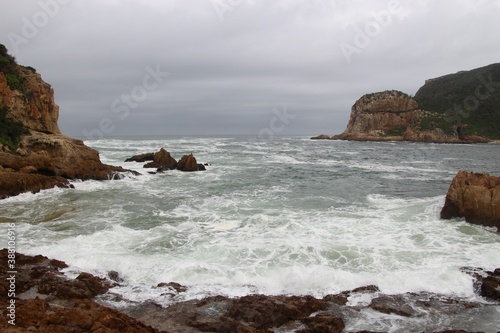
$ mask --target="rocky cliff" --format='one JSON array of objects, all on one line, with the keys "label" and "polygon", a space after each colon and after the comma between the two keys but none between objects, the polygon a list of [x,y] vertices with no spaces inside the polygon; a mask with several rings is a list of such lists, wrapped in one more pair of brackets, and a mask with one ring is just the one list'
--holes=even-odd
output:
[{"label": "rocky cliff", "polygon": [[433,123],[442,121],[441,116],[437,113],[421,109],[415,99],[400,91],[392,90],[364,95],[352,105],[350,119],[346,129],[342,134],[333,136],[332,139],[367,141],[404,141],[456,143],[471,142],[488,142],[484,138],[468,135],[461,131],[461,125],[454,126],[452,130],[439,128]]},{"label": "rocky cliff", "polygon": [[41,189],[50,188],[56,186],[69,186],[67,179],[93,179],[102,180],[114,177],[116,173],[126,171],[120,167],[109,166],[101,163],[98,152],[88,147],[80,140],[73,139],[62,134],[58,126],[59,107],[54,103],[54,92],[51,86],[42,80],[41,75],[37,73],[35,69],[18,65],[13,57],[8,54],[4,46],[0,44],[0,199],[27,191],[37,192]]},{"label": "rocky cliff", "polygon": [[494,139],[500,139],[500,129],[497,124],[500,120],[500,63],[487,66],[469,71],[464,71],[429,80],[419,89],[414,98],[402,92],[394,90],[364,95],[352,106],[350,119],[346,129],[342,134],[333,136],[332,139],[385,141],[389,140],[403,141],[462,143],[474,143],[487,142]]}]

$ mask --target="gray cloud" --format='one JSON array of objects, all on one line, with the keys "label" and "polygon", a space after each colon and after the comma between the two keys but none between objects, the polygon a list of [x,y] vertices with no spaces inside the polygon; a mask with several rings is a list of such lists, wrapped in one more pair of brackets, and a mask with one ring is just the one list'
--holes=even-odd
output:
[{"label": "gray cloud", "polygon": [[[345,128],[352,105],[362,94],[389,89],[397,89],[413,94],[429,78],[498,62],[500,42],[496,35],[500,28],[498,1],[389,1],[263,0],[219,1],[219,14],[213,0],[185,0],[153,1],[44,0],[30,1],[0,0],[0,41],[13,51],[19,63],[35,67],[56,90],[56,101],[60,106],[60,128],[69,135],[82,136],[82,131],[98,129],[101,119],[110,119],[114,128],[108,135],[149,134],[256,134],[270,123],[274,109],[285,107],[295,117],[280,134],[300,134],[339,133]],[[113,101],[133,92],[135,87],[142,86],[149,66],[170,74],[131,109],[126,116],[111,110]],[[23,33],[27,22],[38,23],[37,32],[28,38]],[[371,27],[371,36],[365,46],[356,35]],[[340,45],[351,45],[357,51],[346,57]],[[23,43],[12,44],[12,35],[23,37]],[[221,8],[226,9],[221,17]]]}]

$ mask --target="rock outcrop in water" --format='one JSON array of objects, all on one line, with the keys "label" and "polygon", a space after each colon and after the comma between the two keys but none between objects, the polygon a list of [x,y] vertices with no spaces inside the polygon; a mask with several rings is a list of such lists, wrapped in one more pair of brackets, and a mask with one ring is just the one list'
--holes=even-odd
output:
[{"label": "rock outcrop in water", "polygon": [[421,109],[415,99],[399,91],[393,90],[364,95],[352,107],[349,122],[346,129],[342,134],[333,136],[332,139],[363,141],[405,141],[424,142],[457,143],[489,142],[484,138],[466,134],[462,129],[463,124],[446,131],[429,123],[436,115],[432,112]]},{"label": "rock outcrop in water", "polygon": [[136,162],[153,161],[148,163],[143,166],[145,168],[157,168],[157,172],[163,172],[169,170],[176,170],[188,172],[197,171],[205,171],[206,169],[204,164],[197,163],[196,158],[192,154],[184,155],[178,162],[173,158],[170,153],[163,148],[161,148],[159,152],[153,153],[148,153],[137,155],[131,157],[126,159],[125,162]]},{"label": "rock outcrop in water", "polygon": [[[434,332],[428,327],[436,327],[436,323],[447,323],[448,327],[460,328],[457,322],[469,323],[469,318],[490,313],[494,317],[497,313],[495,308],[499,303],[498,286],[500,282],[500,269],[486,274],[476,269],[474,273],[480,286],[481,294],[497,304],[477,303],[430,293],[409,293],[398,295],[383,295],[376,286],[368,286],[323,297],[279,295],[274,296],[252,295],[236,298],[217,296],[179,302],[165,308],[153,303],[130,303],[119,311],[104,306],[95,301],[96,295],[119,302],[121,297],[109,291],[120,279],[117,272],[109,272],[114,281],[96,277],[87,273],[81,273],[74,279],[67,278],[59,270],[68,266],[64,262],[40,256],[15,255],[15,274],[9,273],[7,248],[0,252],[0,280],[16,282],[0,284],[0,293],[5,296],[14,291],[15,295],[0,297],[0,311],[5,320],[0,321],[0,330],[7,333],[36,331],[44,333],[55,332],[151,332],[188,333],[209,332],[300,332],[304,333],[323,332],[346,332],[345,328],[368,317],[373,318],[375,313],[414,320],[411,325],[414,332]],[[173,283],[161,283],[156,288],[160,294],[178,297],[188,291],[188,287]],[[367,303],[348,305],[354,299],[365,299]],[[8,315],[12,313],[7,307],[13,303],[12,319]],[[374,327],[364,326],[366,332]],[[13,320],[16,326],[9,324],[8,320]],[[420,323],[421,327],[414,327],[415,323]],[[467,332],[458,330],[445,332]]]},{"label": "rock outcrop in water", "polygon": [[[349,122],[346,129],[342,134],[333,136],[332,139],[367,141],[401,141],[455,143],[483,143],[492,140],[500,140],[500,130],[497,124],[500,116],[500,64],[497,63],[468,71],[464,71],[428,80],[417,92],[413,98],[406,94],[395,90],[387,91],[364,95],[352,106]],[[313,138],[315,139],[328,139],[327,135]]]},{"label": "rock outcrop in water", "polygon": [[495,227],[500,231],[500,177],[495,177],[488,174],[479,174],[463,171],[459,171],[453,180],[446,196],[446,200],[443,208],[441,212],[441,218],[446,219],[450,219],[456,217],[465,217],[466,221],[472,223],[486,226]]},{"label": "rock outcrop in water", "polygon": [[0,44],[0,187],[0,199],[27,191],[36,192],[42,189],[51,188],[55,186],[68,186],[67,179],[90,179],[103,180],[113,178],[119,172],[126,172],[123,168],[102,164],[98,152],[84,145],[83,141],[71,138],[62,134],[57,123],[60,108],[54,103],[54,92],[50,85],[44,82],[39,74],[32,68],[18,65],[12,56],[8,55],[4,46]]}]

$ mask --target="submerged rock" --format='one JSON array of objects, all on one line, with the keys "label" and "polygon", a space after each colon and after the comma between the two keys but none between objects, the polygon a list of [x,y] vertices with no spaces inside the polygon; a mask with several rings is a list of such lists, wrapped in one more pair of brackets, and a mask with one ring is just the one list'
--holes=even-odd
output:
[{"label": "submerged rock", "polygon": [[445,203],[440,215],[444,219],[450,219],[456,217],[465,217],[466,222],[492,227],[496,227],[500,232],[500,177],[491,176],[487,173],[479,174],[463,171],[459,171],[453,180],[447,193]]}]

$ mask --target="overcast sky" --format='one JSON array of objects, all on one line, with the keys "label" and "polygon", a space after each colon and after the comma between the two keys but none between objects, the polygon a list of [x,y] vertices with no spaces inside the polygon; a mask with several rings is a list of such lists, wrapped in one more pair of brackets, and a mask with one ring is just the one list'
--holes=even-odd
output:
[{"label": "overcast sky", "polygon": [[71,136],[156,135],[258,134],[295,135],[338,134],[345,129],[353,103],[365,93],[396,89],[414,95],[426,79],[500,62],[500,0],[387,1],[301,0],[0,0],[0,40],[20,64],[34,67],[55,90],[56,103],[60,106],[59,125],[63,132]]}]

